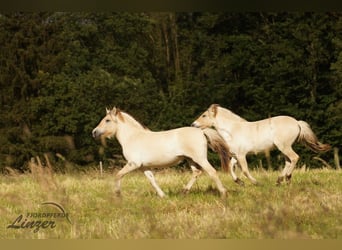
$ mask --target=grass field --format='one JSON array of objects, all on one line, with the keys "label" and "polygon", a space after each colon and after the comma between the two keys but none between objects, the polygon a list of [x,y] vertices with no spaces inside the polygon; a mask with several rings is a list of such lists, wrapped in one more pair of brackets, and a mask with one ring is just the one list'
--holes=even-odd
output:
[{"label": "grass field", "polygon": [[[180,239],[184,238],[197,239],[205,238],[254,239],[331,239],[342,238],[342,171],[324,169],[304,171],[295,170],[291,184],[275,187],[278,172],[268,171],[251,171],[259,181],[261,186],[254,186],[247,181],[245,188],[236,185],[228,174],[219,172],[219,176],[228,190],[228,196],[226,200],[221,199],[212,182],[206,174],[201,175],[189,194],[184,195],[181,190],[191,176],[190,170],[182,172],[172,169],[156,172],[155,176],[159,184],[167,195],[164,199],[159,198],[143,173],[138,171],[125,176],[122,182],[122,198],[115,197],[113,193],[113,173],[105,173],[101,175],[97,171],[75,174],[54,174],[48,168],[42,169],[35,168],[32,173],[4,175],[0,176],[0,238],[5,239],[23,238],[34,239],[58,238],[67,239],[136,239],[143,238]],[[65,218],[45,218],[43,214],[60,212],[56,207],[41,204],[48,201],[53,201],[63,206],[72,223]],[[39,221],[52,220],[52,224],[44,224],[52,227],[41,228],[34,232],[37,227],[21,228]],[[20,222],[16,221],[21,214],[23,218]],[[20,228],[7,228],[14,224]],[[42,217],[31,217],[37,213]]]}]

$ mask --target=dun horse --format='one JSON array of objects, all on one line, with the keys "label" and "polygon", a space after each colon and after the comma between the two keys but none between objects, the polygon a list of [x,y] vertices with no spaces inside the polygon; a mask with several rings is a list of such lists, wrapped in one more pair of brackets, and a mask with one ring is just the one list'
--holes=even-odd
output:
[{"label": "dun horse", "polygon": [[290,181],[294,169],[299,157],[292,148],[292,144],[297,140],[308,146],[312,150],[316,152],[324,152],[330,150],[330,145],[320,143],[307,122],[303,121],[299,121],[289,116],[278,116],[267,119],[251,122],[247,121],[229,110],[222,107],[216,104],[212,104],[191,126],[203,128],[214,127],[223,138],[229,146],[230,150],[234,157],[230,162],[229,169],[234,181],[242,185],[244,184],[236,175],[234,171],[234,165],[237,161],[243,172],[255,185],[257,182],[254,177],[249,173],[246,158],[247,153],[257,153],[277,147],[285,156],[285,166],[278,178],[277,184],[280,184],[283,180]]},{"label": "dun horse", "polygon": [[[154,132],[144,127],[130,115],[115,108],[111,110],[106,110],[106,115],[92,132],[94,138],[102,136],[107,138],[116,137],[122,148],[123,154],[128,163],[116,174],[115,183],[115,189],[116,193],[120,194],[120,182],[122,177],[128,173],[139,168],[154,168],[169,167],[177,164],[185,159],[190,163],[193,173],[191,179],[184,189],[188,192],[202,171],[197,168],[201,168],[206,171],[216,184],[222,196],[226,196],[226,190],[222,184],[215,170],[207,159],[207,144],[220,154],[222,166],[228,168],[229,160],[227,161],[229,150],[223,139],[218,135],[217,131],[210,129],[203,130],[191,127],[184,127],[166,131]],[[145,171],[145,174],[161,198],[165,195],[163,191],[158,186],[151,171]]]}]

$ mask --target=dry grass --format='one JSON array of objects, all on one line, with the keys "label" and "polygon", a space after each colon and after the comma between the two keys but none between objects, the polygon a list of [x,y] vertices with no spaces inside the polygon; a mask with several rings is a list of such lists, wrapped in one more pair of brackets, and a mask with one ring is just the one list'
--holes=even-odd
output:
[{"label": "dry grass", "polygon": [[[167,238],[175,239],[186,238],[197,239],[206,238],[263,239],[270,238],[285,239],[312,238],[317,239],[342,238],[342,209],[341,182],[342,172],[328,169],[294,172],[292,184],[275,187],[278,172],[258,171],[251,172],[263,185],[254,186],[246,181],[246,187],[237,186],[227,174],[219,173],[221,178],[229,193],[227,200],[222,200],[208,176],[202,175],[189,194],[183,196],[182,189],[192,174],[169,169],[154,174],[156,179],[168,197],[164,199],[158,198],[145,176],[140,172],[131,173],[122,180],[122,198],[115,197],[113,191],[113,174],[105,173],[101,176],[95,171],[79,174],[55,174],[48,168],[31,168],[31,173],[22,175],[14,173],[0,177],[0,234],[3,239],[22,238],[53,238],[76,239],[95,238],[112,239]],[[32,229],[19,229],[7,228],[19,215],[31,212],[45,212],[54,210],[40,204],[46,201],[53,201],[63,205],[73,224],[64,219],[56,219],[56,228],[41,229],[35,234]]]}]

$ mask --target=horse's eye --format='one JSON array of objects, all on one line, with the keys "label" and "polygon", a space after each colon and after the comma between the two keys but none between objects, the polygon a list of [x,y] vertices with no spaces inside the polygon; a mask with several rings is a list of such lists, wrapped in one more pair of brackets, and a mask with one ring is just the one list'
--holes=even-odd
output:
[{"label": "horse's eye", "polygon": [[203,114],[205,115],[202,115],[203,119],[204,118],[208,115]]},{"label": "horse's eye", "polygon": [[108,119],[107,118],[106,123],[109,123],[110,121],[110,119]]}]

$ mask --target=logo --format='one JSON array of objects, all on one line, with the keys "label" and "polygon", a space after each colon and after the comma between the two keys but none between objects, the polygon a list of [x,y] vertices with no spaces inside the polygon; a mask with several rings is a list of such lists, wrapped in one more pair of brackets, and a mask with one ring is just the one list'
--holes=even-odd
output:
[{"label": "logo", "polygon": [[44,202],[40,205],[54,207],[57,212],[29,212],[25,214],[20,214],[11,224],[6,227],[9,229],[24,229],[31,230],[36,233],[43,229],[51,229],[55,228],[57,224],[66,219],[71,225],[72,223],[68,214],[63,207],[63,206],[55,202],[49,202]]}]

